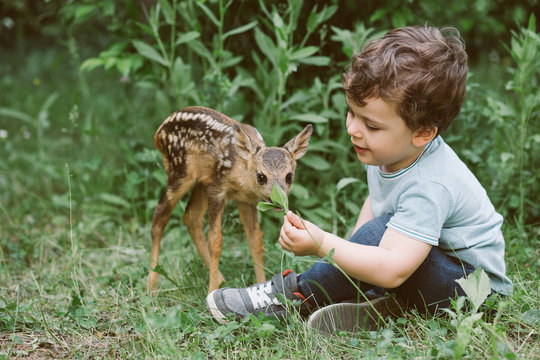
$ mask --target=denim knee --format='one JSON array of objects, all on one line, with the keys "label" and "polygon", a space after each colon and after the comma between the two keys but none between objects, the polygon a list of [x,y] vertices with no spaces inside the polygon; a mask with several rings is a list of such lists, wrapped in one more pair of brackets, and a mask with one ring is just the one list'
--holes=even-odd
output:
[{"label": "denim knee", "polygon": [[359,244],[371,246],[378,246],[386,229],[386,225],[390,219],[390,216],[384,215],[375,218],[367,222],[358,229],[356,231],[351,237],[349,241]]}]

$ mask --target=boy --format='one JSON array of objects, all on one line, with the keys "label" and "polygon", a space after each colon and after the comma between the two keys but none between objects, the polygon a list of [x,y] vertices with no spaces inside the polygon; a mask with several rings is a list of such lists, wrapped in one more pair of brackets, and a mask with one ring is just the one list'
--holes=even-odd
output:
[{"label": "boy", "polygon": [[[307,271],[298,275],[290,271],[275,275],[271,280],[243,289],[219,289],[207,296],[207,303],[215,319],[224,323],[229,313],[241,318],[249,313],[280,317],[286,313],[276,294],[281,293],[285,298],[302,300],[301,310],[309,311],[318,306],[341,302],[358,296],[357,287],[364,292],[379,288],[395,295],[396,299],[408,306],[433,313],[439,308],[449,306],[451,297],[465,294],[455,281],[481,266],[490,278],[493,292],[508,294],[513,286],[505,273],[504,240],[501,231],[502,218],[494,209],[485,191],[475,177],[439,135],[445,131],[459,112],[465,95],[467,71],[467,56],[457,30],[452,28],[440,29],[424,26],[393,29],[381,38],[368,43],[360,54],[355,55],[343,80],[348,108],[346,127],[358,158],[366,166],[369,194],[363,205],[352,238],[348,241],[326,232],[290,212],[284,217],[279,242],[282,247],[298,256],[313,255],[324,258],[333,250],[332,260],[349,276],[357,280],[354,284],[339,269],[324,261],[317,262]],[[347,317],[347,308],[368,307],[364,304],[344,304],[342,311],[318,310],[326,317]],[[350,322],[342,330],[352,330]]]}]

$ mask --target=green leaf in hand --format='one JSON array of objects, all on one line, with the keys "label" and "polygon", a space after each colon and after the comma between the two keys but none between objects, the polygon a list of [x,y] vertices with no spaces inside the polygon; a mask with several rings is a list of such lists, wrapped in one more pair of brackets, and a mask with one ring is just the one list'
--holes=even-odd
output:
[{"label": "green leaf in hand", "polygon": [[287,195],[278,183],[274,183],[272,191],[270,198],[272,202],[278,204],[287,213],[289,209],[288,204],[288,199]]},{"label": "green leaf in hand", "polygon": [[258,202],[257,209],[261,211],[266,211],[272,209],[279,209],[284,210],[286,214],[289,210],[288,203],[288,198],[285,192],[278,183],[274,183],[272,190],[272,194],[270,196],[270,202]]},{"label": "green leaf in hand", "polygon": [[263,212],[268,210],[275,209],[278,207],[276,204],[269,202],[259,202],[257,206],[257,208],[259,211],[263,211]]}]

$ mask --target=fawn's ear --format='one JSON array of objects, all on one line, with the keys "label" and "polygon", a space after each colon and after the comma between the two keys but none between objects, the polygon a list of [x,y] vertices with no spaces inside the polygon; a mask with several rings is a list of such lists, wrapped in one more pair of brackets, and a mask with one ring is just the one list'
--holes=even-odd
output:
[{"label": "fawn's ear", "polygon": [[313,128],[311,124],[310,124],[305,127],[303,131],[296,136],[284,145],[283,147],[290,152],[295,160],[299,159],[307,152],[309,144],[309,140],[311,136]]},{"label": "fawn's ear", "polygon": [[244,130],[241,126],[235,125],[234,129],[235,137],[235,143],[234,143],[236,151],[240,157],[246,160],[254,153],[257,151],[257,145],[251,138]]}]

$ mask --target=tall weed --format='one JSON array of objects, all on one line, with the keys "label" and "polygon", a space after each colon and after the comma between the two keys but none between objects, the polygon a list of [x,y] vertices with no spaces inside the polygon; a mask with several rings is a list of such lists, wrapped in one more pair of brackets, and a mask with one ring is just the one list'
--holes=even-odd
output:
[{"label": "tall weed", "polygon": [[[492,93],[487,98],[487,103],[482,113],[499,131],[494,135],[495,145],[499,152],[490,154],[489,160],[493,171],[493,178],[497,179],[498,187],[496,191],[503,196],[502,208],[507,209],[507,216],[516,221],[519,227],[538,221],[540,214],[540,204],[535,199],[540,198],[540,175],[534,164],[538,164],[540,160],[540,124],[538,120],[540,116],[540,90],[538,86],[540,79],[540,37],[536,29],[536,19],[532,14],[527,28],[522,28],[517,32],[513,31],[511,44],[507,49],[514,62],[514,66],[508,68],[508,72],[511,78],[505,85],[506,94]],[[498,156],[498,161],[493,158]]]}]

